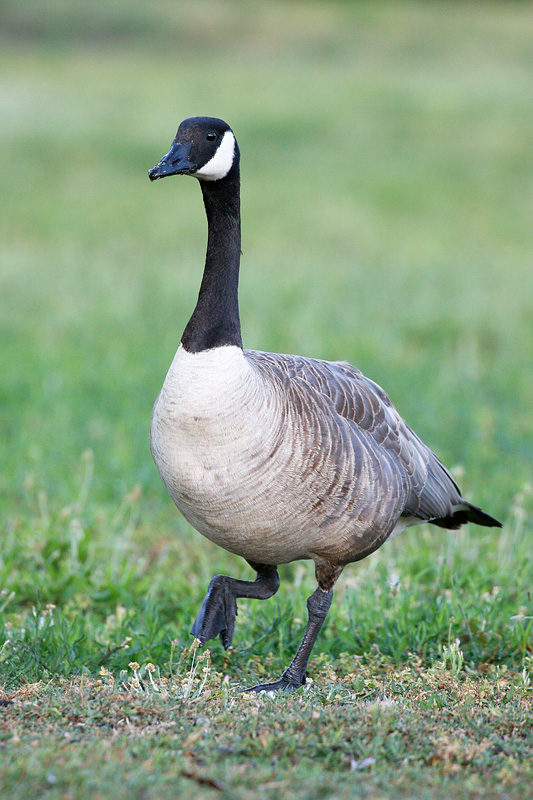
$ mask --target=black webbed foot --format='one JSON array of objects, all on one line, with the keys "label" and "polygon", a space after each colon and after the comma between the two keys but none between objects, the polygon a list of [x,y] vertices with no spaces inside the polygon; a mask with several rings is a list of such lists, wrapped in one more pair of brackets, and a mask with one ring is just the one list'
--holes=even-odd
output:
[{"label": "black webbed foot", "polygon": [[263,691],[270,693],[278,691],[282,691],[287,692],[296,690],[306,683],[305,673],[301,679],[288,677],[284,673],[279,680],[269,683],[256,685],[243,690],[246,692],[254,692],[258,693]]},{"label": "black webbed foot", "polygon": [[211,580],[207,593],[192,628],[191,633],[203,644],[219,635],[223,646],[227,649],[230,645],[233,637],[236,617],[238,612],[236,599],[240,597],[244,598],[265,599],[274,595],[279,586],[279,576],[275,566],[258,564],[249,562],[257,573],[256,581],[245,581],[236,579],[223,575],[218,575]]},{"label": "black webbed foot", "polygon": [[192,635],[199,639],[202,645],[219,635],[223,646],[226,650],[232,641],[237,613],[237,606],[236,597],[231,585],[232,579],[220,574],[211,580],[208,590],[191,630]]}]

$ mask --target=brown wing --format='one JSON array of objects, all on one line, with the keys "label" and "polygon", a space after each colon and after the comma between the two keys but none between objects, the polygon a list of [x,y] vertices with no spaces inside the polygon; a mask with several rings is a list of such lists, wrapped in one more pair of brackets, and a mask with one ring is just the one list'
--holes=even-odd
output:
[{"label": "brown wing", "polygon": [[[388,486],[395,485],[399,498],[404,497],[403,506],[396,511],[396,515],[413,516],[425,520],[449,520],[453,524],[452,516],[457,512],[457,506],[466,505],[454,480],[432,451],[424,444],[399,415],[386,392],[375,383],[367,378],[356,368],[345,362],[331,362],[295,356],[247,351],[247,355],[254,360],[259,358],[283,383],[300,397],[300,403],[305,402],[305,394],[309,395],[308,402],[317,394],[327,402],[334,418],[348,422],[351,448],[357,451],[363,449],[379,460],[376,475],[383,475]],[[345,438],[345,425],[338,425],[340,442]]]}]

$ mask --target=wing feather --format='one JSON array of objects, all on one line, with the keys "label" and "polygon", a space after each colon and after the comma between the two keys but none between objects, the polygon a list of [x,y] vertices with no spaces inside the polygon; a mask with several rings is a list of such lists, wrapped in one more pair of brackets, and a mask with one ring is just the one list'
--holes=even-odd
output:
[{"label": "wing feather", "polygon": [[[365,493],[353,474],[359,464],[366,462],[377,484],[387,491],[378,499],[392,508],[401,500],[401,508],[396,509],[396,516],[416,517],[422,520],[450,518],[464,502],[455,481],[436,456],[401,418],[387,393],[377,384],[363,375],[360,370],[345,362],[331,362],[296,356],[245,351],[248,358],[255,366],[268,371],[289,391],[297,413],[302,413],[305,405],[310,425],[318,429],[321,443],[328,447],[328,456],[339,464],[339,475],[342,485],[336,489],[346,502],[339,502],[337,513],[345,512],[350,499],[359,519],[371,511],[364,506],[376,500],[375,493]],[[346,466],[346,453],[350,453],[351,469]],[[329,416],[323,413],[324,408],[329,409]]]}]

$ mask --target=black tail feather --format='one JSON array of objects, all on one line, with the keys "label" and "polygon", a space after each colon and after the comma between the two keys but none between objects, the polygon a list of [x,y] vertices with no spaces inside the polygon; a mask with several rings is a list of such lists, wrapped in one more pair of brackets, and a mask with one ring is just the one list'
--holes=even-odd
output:
[{"label": "black tail feather", "polygon": [[470,522],[487,527],[502,527],[502,523],[497,520],[480,509],[480,508],[465,502],[466,508],[462,508],[450,515],[443,518],[430,520],[432,524],[449,529],[458,529],[464,524]]}]

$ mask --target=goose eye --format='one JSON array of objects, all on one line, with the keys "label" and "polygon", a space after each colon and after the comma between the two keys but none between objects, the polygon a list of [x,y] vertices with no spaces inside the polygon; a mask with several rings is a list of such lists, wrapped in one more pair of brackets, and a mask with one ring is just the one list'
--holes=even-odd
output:
[{"label": "goose eye", "polygon": [[206,139],[209,141],[215,141],[218,137],[217,133],[213,132],[211,132],[206,135]]}]

